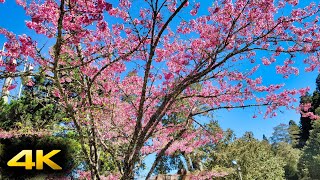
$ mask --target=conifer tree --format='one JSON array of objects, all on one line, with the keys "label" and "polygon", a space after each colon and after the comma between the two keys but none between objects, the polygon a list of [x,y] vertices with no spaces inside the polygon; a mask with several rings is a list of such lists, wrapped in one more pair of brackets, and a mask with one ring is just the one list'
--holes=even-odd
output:
[{"label": "conifer tree", "polygon": [[290,138],[290,142],[292,146],[292,147],[297,148],[299,145],[299,141],[300,131],[299,126],[294,122],[296,121],[290,120],[289,122],[289,126],[288,130]]},{"label": "conifer tree", "polygon": [[[316,79],[316,89],[313,93],[312,95],[308,94],[305,95],[300,98],[300,104],[312,103],[311,104],[310,110],[309,108],[308,111],[313,113],[319,116],[320,112],[320,73]],[[310,134],[310,130],[312,130],[312,119],[309,117],[305,117],[302,115],[300,119],[300,131],[301,129],[300,135],[300,139],[298,147],[301,148],[306,144],[306,142],[309,138]]]},{"label": "conifer tree", "polygon": [[[15,99],[11,100],[9,104],[1,103],[0,108],[0,128],[7,131],[15,129],[15,130],[30,131],[40,131],[44,129],[48,130],[52,129],[65,119],[60,107],[56,102],[54,97],[49,93],[52,89],[52,81],[48,80],[41,74],[36,76],[35,76],[28,80],[22,78],[24,81],[22,95],[19,99]],[[28,85],[27,81],[33,84],[32,86]]]},{"label": "conifer tree", "polygon": [[315,180],[320,178],[320,173],[319,169],[320,165],[320,121],[314,121],[313,124],[313,130],[310,131],[310,137],[307,142],[305,147],[303,148],[303,152],[299,163],[300,179],[311,179]]}]

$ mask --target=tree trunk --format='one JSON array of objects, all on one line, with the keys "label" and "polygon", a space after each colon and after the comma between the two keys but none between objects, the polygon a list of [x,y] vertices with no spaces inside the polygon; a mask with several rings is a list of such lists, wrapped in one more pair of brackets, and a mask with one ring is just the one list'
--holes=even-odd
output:
[{"label": "tree trunk", "polygon": [[134,167],[134,163],[130,162],[125,162],[124,164],[123,173],[124,171],[122,178],[121,176],[121,180],[133,180],[134,178],[134,170],[133,172]]}]

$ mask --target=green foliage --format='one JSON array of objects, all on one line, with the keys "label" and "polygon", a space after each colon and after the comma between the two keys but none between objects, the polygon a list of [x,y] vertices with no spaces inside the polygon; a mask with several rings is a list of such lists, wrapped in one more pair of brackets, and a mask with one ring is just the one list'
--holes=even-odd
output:
[{"label": "green foliage", "polygon": [[263,134],[263,139],[262,137],[263,141],[270,143],[269,142],[269,141],[267,137]]},{"label": "green foliage", "polygon": [[159,163],[156,167],[154,171],[154,174],[167,174],[171,172],[173,170],[182,169],[183,167],[182,161],[178,153],[175,154],[170,156],[163,156],[161,159]]},{"label": "green foliage", "polygon": [[288,125],[284,124],[280,124],[274,128],[274,131],[272,135],[271,140],[274,151],[278,157],[282,159],[283,160],[285,164],[284,168],[285,174],[285,178],[291,180],[297,180],[298,178],[298,171],[297,167],[301,152],[299,149],[297,149],[293,148],[298,146],[299,142],[300,129],[299,128],[293,120],[291,120]]},{"label": "green foliage", "polygon": [[31,101],[25,98],[20,99],[11,101],[10,104],[1,104],[0,121],[0,128],[5,130],[16,129],[22,129],[27,131],[31,129],[36,130],[48,129],[58,122],[62,120],[63,115],[54,104],[48,104],[44,102],[40,102],[35,99]]},{"label": "green foliage", "polygon": [[290,136],[288,131],[289,127],[288,125],[284,124],[280,124],[272,129],[274,129],[274,133],[273,131],[272,136],[270,139],[273,144],[279,143],[280,142],[284,142],[289,143],[290,141]]},{"label": "green foliage", "polygon": [[99,152],[101,156],[100,155],[99,162],[99,169],[102,175],[107,175],[113,172],[119,171],[118,170],[116,164],[114,163],[113,162],[112,158],[110,153],[108,153],[100,151],[101,152]]},{"label": "green foliage", "polygon": [[[311,103],[311,107],[308,111],[312,112],[317,115],[320,115],[320,74],[319,74],[316,80],[316,89],[313,93],[312,95],[308,94],[304,96],[301,97],[300,103]],[[302,117],[301,115],[300,122],[300,128],[301,130],[298,148],[303,148],[309,138],[310,134],[310,130],[312,130],[312,120],[308,117]]]},{"label": "green foliage", "polygon": [[312,180],[320,179],[320,173],[319,169],[320,165],[320,121],[314,121],[313,124],[313,129],[310,133],[310,137],[306,144],[307,145],[303,148],[303,152],[301,157],[299,163],[300,178],[303,179],[314,179]]},{"label": "green foliage", "polygon": [[300,130],[298,125],[294,122],[296,121],[290,120],[289,122],[289,126],[288,131],[290,138],[290,140],[292,147],[297,148],[299,145]]},{"label": "green foliage", "polygon": [[298,164],[301,153],[302,152],[298,149],[293,148],[291,145],[285,142],[281,142],[277,144],[276,144],[274,148],[274,149],[276,153],[277,157],[281,158],[285,163],[284,169],[285,171],[285,178],[289,180],[298,180]]},{"label": "green foliage", "polygon": [[[311,123],[311,119],[309,117],[305,117],[301,116],[300,119],[300,129],[301,131],[299,141],[299,148],[302,148],[305,144],[309,137],[309,132],[311,129],[312,128]],[[301,103],[312,103],[312,99],[313,99],[311,95],[309,94],[306,95],[301,97],[300,102]]]},{"label": "green foliage", "polygon": [[[260,141],[254,138],[252,133],[247,133],[241,138],[237,139],[232,142],[228,144],[222,143],[217,146],[215,151],[211,155],[211,159],[205,163],[206,167],[213,169],[220,167],[231,168],[237,168],[232,165],[232,160],[236,160],[241,168],[241,172],[243,176],[243,179],[284,179],[284,170],[285,162],[272,151],[272,146],[268,142],[264,141]],[[224,178],[226,179],[238,179],[238,175],[235,170],[234,172]]]},{"label": "green foliage", "polygon": [[45,130],[51,129],[60,122],[62,122],[65,116],[62,112],[60,107],[56,103],[49,93],[52,86],[52,81],[44,79],[43,75],[32,77],[35,84],[34,86],[24,86],[23,95],[20,99],[15,100],[11,100],[9,104],[1,103],[0,106],[0,128],[6,130],[17,129],[25,131],[33,130],[36,131],[47,129]]}]

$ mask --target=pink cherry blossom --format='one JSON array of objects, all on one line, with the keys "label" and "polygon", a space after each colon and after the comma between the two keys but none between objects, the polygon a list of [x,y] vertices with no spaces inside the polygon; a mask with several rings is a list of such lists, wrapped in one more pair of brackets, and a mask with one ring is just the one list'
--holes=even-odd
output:
[{"label": "pink cherry blossom", "polygon": [[8,86],[7,90],[10,90],[8,91],[15,89],[17,85],[15,84],[11,84],[13,85]]}]

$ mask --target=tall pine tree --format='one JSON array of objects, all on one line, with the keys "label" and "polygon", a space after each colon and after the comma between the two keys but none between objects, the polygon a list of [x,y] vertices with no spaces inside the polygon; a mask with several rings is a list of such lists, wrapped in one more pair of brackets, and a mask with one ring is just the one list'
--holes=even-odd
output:
[{"label": "tall pine tree", "polygon": [[[312,112],[315,114],[319,115],[320,113],[320,73],[316,79],[316,89],[313,93],[312,95],[308,94],[305,94],[307,95],[301,97],[300,102],[300,104],[305,103],[311,103],[311,107],[308,111]],[[300,136],[299,143],[298,147],[301,148],[306,144],[306,142],[309,138],[310,134],[310,130],[312,130],[312,119],[308,118],[310,117],[305,117],[301,116],[300,121],[300,129],[301,131]]]},{"label": "tall pine tree", "polygon": [[31,86],[26,85],[28,80],[24,78],[24,84],[21,98],[15,100],[11,100],[9,104],[0,103],[0,128],[6,130],[13,130],[11,129],[30,131],[28,130],[39,131],[44,129],[49,130],[62,121],[64,116],[59,106],[55,101],[55,100],[50,93],[53,83],[52,81],[45,78],[43,74],[39,74],[39,75],[32,77],[33,85]]},{"label": "tall pine tree", "polygon": [[299,127],[296,123],[295,121],[291,120],[289,122],[289,126],[288,131],[290,138],[290,142],[292,146],[292,147],[297,148],[299,145],[299,141],[300,131]]},{"label": "tall pine tree", "polygon": [[313,124],[313,130],[310,131],[310,137],[307,142],[305,147],[303,148],[303,152],[299,163],[300,179],[313,179],[315,180],[320,178],[320,173],[319,169],[320,165],[320,121],[314,121]]}]

